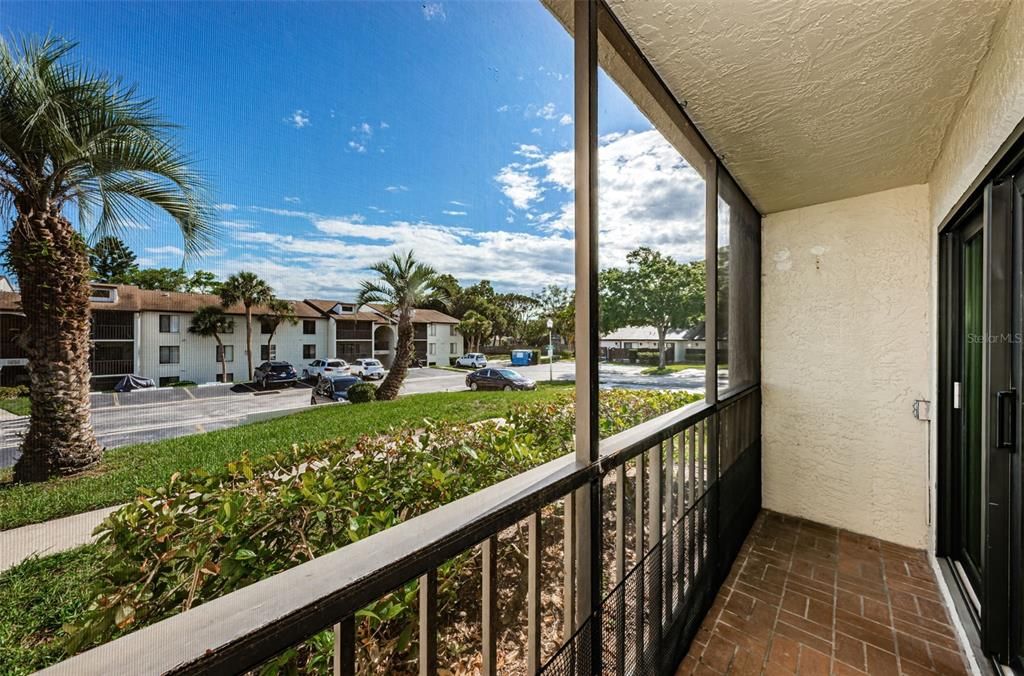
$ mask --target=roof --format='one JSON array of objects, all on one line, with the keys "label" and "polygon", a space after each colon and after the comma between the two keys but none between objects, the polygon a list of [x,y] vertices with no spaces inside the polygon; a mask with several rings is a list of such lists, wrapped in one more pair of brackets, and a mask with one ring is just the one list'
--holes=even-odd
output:
[{"label": "roof", "polygon": [[[210,294],[202,294],[141,289],[135,286],[123,285],[95,285],[95,288],[107,288],[116,289],[116,300],[112,302],[90,302],[91,310],[132,311],[193,312],[201,307],[210,305],[221,306],[220,296]],[[21,310],[20,301],[20,294],[12,292],[0,292],[0,310]],[[289,300],[296,316],[301,319],[322,317],[320,313],[301,301]],[[244,315],[244,308],[240,303],[224,309],[225,314]],[[254,316],[267,312],[266,306],[256,306],[252,308]]]},{"label": "roof", "polygon": [[[431,323],[440,324],[458,324],[460,320],[437,310],[425,308],[416,308],[413,314],[413,323],[420,323],[427,324]],[[385,306],[377,304],[369,304],[368,306],[373,308],[387,317],[390,313]]]},{"label": "roof", "polygon": [[333,308],[339,304],[355,305],[354,302],[334,300],[318,299],[306,299],[305,303],[323,316],[329,316],[335,319],[376,322],[385,319],[377,311],[367,311],[361,308],[358,312],[352,313],[339,313],[333,312]]}]

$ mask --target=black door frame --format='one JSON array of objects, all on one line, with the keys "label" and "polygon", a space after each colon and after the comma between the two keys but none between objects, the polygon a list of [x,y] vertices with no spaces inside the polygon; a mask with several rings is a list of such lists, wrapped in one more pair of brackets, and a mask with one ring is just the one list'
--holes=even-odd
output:
[{"label": "black door frame", "polygon": [[[937,557],[952,557],[960,545],[956,530],[960,519],[956,495],[962,412],[954,407],[953,383],[962,372],[962,339],[959,322],[964,310],[960,281],[963,273],[961,229],[982,209],[984,230],[985,309],[986,345],[983,373],[983,434],[986,463],[984,578],[982,582],[981,613],[977,614],[972,603],[967,602],[984,651],[1004,663],[1024,670],[1024,593],[1022,486],[1021,434],[1022,424],[1021,390],[1024,289],[1024,250],[1021,215],[1024,187],[1024,145],[1023,141],[983,184],[974,198],[967,201],[939,236],[939,358],[938,389]],[[957,575],[964,597],[969,595]]]}]

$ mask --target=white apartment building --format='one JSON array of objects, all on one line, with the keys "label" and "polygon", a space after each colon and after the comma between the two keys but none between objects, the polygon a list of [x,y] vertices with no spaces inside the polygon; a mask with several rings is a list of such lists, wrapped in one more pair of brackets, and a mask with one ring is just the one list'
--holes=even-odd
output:
[{"label": "white apartment building", "polygon": [[[217,295],[142,290],[135,286],[95,284],[91,300],[92,318],[90,365],[95,389],[108,389],[125,375],[133,374],[153,379],[161,387],[180,382],[208,383],[221,381],[223,359],[228,381],[247,381],[246,336],[244,308],[240,305],[223,309],[233,321],[232,331],[220,335],[222,349],[213,337],[202,337],[189,332],[192,314],[203,305],[221,306]],[[397,323],[382,307],[357,307],[352,302],[325,300],[295,300],[290,302],[297,322],[283,322],[271,333],[271,327],[260,319],[266,308],[253,307],[253,367],[267,360],[289,361],[299,370],[314,359],[339,357],[347,360],[375,356],[388,368],[391,364],[397,339]],[[416,354],[428,364],[448,365],[463,352],[463,340],[454,328],[459,320],[434,310],[417,310],[414,317]],[[24,320],[18,293],[0,291],[0,383],[11,384],[25,380],[25,358],[16,338]]]}]

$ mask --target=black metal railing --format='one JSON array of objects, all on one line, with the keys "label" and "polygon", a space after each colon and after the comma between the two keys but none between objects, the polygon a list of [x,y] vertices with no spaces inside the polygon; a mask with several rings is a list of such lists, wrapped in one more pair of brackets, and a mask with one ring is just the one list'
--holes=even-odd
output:
[{"label": "black metal railing", "polygon": [[113,360],[90,360],[90,370],[93,376],[122,375],[126,375],[132,373],[134,367],[134,363],[132,359],[117,359]]},{"label": "black metal railing", "polygon": [[[480,556],[479,618],[480,670],[487,675],[498,672],[498,537],[514,528],[526,530],[525,590],[524,667],[528,674],[655,673],[668,671],[680,661],[760,508],[760,390],[754,385],[717,404],[700,402],[651,420],[602,441],[599,462],[584,464],[567,455],[327,554],[57,664],[43,674],[102,674],[115,667],[136,674],[197,674],[244,673],[333,626],[333,673],[340,676],[357,673],[356,613],[399,587],[418,579],[418,668],[421,675],[438,672],[439,614],[438,569],[455,556]],[[600,542],[578,543],[575,516],[577,495],[599,496]],[[542,606],[551,599],[550,583],[560,589],[559,649],[544,656],[542,634],[553,631],[552,621],[542,622]],[[602,570],[586,576],[575,569],[580,547],[600,546]],[[600,601],[587,618],[576,617],[576,599],[595,590],[580,588],[588,578],[601,586]],[[549,555],[552,526],[561,531],[562,563],[553,575]]]},{"label": "black metal railing", "polygon": [[134,328],[132,324],[92,324],[90,331],[90,338],[94,340],[132,340],[134,336]]}]

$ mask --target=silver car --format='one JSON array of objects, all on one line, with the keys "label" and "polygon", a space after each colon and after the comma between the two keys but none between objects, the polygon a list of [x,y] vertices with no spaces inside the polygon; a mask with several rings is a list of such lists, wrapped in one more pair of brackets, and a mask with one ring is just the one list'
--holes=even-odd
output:
[{"label": "silver car", "polygon": [[365,380],[379,380],[384,378],[385,374],[385,370],[381,362],[376,359],[362,358],[356,360],[351,364],[350,369],[351,375],[356,376],[360,376]]}]

